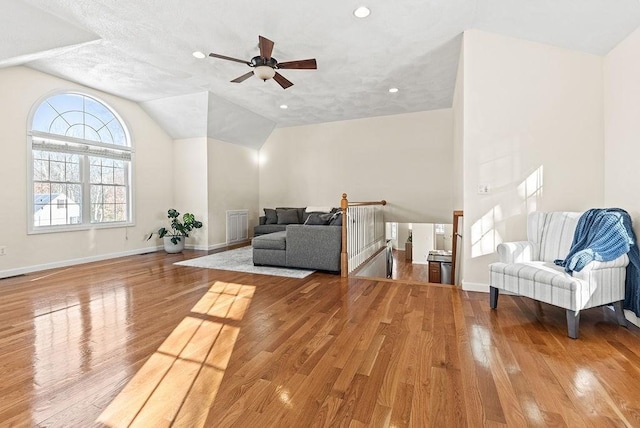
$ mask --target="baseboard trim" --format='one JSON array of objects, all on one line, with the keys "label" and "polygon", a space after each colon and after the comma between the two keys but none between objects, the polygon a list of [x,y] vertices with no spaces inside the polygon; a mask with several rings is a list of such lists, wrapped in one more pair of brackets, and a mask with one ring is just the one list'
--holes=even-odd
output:
[{"label": "baseboard trim", "polygon": [[489,285],[487,284],[481,283],[477,283],[465,281],[463,279],[462,284],[462,289],[465,291],[477,292],[481,292],[488,293],[489,291]]},{"label": "baseboard trim", "polygon": [[148,247],[120,252],[67,260],[36,265],[19,268],[0,271],[0,279],[12,277],[45,270],[72,266],[87,263],[106,260],[116,258],[155,252],[163,249],[163,246],[154,246],[152,247]]},{"label": "baseboard trim", "polygon": [[220,243],[209,245],[195,245],[185,244],[185,249],[208,251],[226,248],[232,246],[250,243],[249,239],[245,240],[231,243]]},{"label": "baseboard trim", "polygon": [[229,244],[225,243],[216,243],[218,244],[213,244],[208,246],[207,250],[212,251],[210,250],[215,250],[225,248],[229,246]]}]

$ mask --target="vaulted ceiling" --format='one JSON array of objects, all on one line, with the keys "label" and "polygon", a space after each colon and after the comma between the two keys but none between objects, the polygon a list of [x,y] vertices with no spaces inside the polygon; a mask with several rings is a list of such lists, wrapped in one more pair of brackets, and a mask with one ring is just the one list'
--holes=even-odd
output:
[{"label": "vaulted ceiling", "polygon": [[[207,134],[225,140],[258,147],[274,126],[289,126],[451,107],[463,30],[474,28],[603,56],[640,24],[640,0],[628,0],[332,0],[317,2],[282,0],[259,1],[251,0],[144,0],[126,1],[100,0],[3,0],[3,12],[0,18],[0,67],[20,64],[141,103],[156,119],[172,117],[175,123],[164,125],[175,138],[188,134],[189,115],[201,115],[200,125],[216,129],[227,126],[221,136],[208,128]],[[258,54],[258,34],[275,41],[273,55],[279,62],[316,57],[318,70],[284,70],[280,73],[295,84],[285,91],[273,81],[264,82],[253,77],[240,84],[229,81],[251,70],[244,64],[206,57],[198,60],[191,55],[193,51],[212,52],[247,60]],[[370,17],[358,20],[351,12],[363,3],[371,9]],[[388,93],[390,87],[398,87],[398,93]]]}]

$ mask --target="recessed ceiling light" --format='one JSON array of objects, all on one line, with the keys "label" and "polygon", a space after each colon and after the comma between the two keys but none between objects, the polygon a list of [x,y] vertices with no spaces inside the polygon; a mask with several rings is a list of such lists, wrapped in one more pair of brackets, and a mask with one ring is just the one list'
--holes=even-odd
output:
[{"label": "recessed ceiling light", "polygon": [[288,109],[288,105],[284,104],[283,104],[279,106],[281,107],[279,108],[284,109]]},{"label": "recessed ceiling light", "polygon": [[367,7],[363,6],[361,6],[354,10],[353,14],[357,17],[360,18],[365,18],[369,16],[371,12]]},{"label": "recessed ceiling light", "polygon": [[202,59],[206,57],[206,56],[203,52],[197,51],[196,51],[191,54],[196,58],[201,59]]},{"label": "recessed ceiling light", "polygon": [[400,90],[398,88],[394,87],[390,88],[388,91],[391,93],[396,93]]}]

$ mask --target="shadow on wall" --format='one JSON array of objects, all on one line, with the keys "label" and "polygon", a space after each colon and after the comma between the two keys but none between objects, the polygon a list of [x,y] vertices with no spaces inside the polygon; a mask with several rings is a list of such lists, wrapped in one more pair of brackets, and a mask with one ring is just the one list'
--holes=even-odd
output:
[{"label": "shadow on wall", "polygon": [[502,204],[497,204],[485,213],[482,217],[472,224],[471,229],[471,257],[474,258],[484,256],[495,252],[498,244],[504,242],[498,228],[509,218],[522,214],[526,215],[537,210],[541,199],[543,195],[543,166],[541,165],[536,169],[524,180],[517,186],[514,200],[510,211],[503,208]]}]

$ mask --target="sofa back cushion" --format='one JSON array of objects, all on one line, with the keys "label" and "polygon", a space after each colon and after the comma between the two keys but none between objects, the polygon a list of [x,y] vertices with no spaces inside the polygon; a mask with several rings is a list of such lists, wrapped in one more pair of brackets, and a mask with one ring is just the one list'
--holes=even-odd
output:
[{"label": "sofa back cushion", "polygon": [[277,224],[278,220],[277,218],[277,214],[275,209],[264,208],[265,216],[266,219],[264,224]]},{"label": "sofa back cushion", "polygon": [[330,213],[322,213],[312,212],[308,214],[304,224],[307,225],[328,225],[333,215]]},{"label": "sofa back cushion", "polygon": [[529,214],[528,218],[527,231],[528,240],[534,243],[535,250],[534,259],[547,262],[552,262],[557,259],[563,259],[569,253],[578,221],[582,213],[578,212],[534,212]]},{"label": "sofa back cushion", "polygon": [[276,208],[277,220],[277,224],[281,225],[294,224],[299,224],[300,222],[299,214],[297,209],[290,209]]}]

